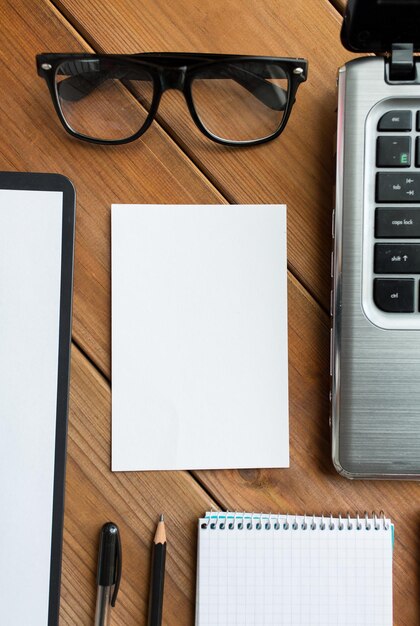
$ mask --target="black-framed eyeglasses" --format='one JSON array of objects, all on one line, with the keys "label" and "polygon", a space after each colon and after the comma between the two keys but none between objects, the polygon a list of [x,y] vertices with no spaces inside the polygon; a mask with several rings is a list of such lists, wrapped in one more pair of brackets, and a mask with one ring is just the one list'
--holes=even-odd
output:
[{"label": "black-framed eyeglasses", "polygon": [[287,124],[299,85],[306,80],[308,63],[305,59],[295,59],[270,57],[211,54],[175,53],[144,53],[131,55],[63,54],[44,53],[36,56],[38,74],[46,80],[58,115],[66,131],[79,139],[99,144],[122,144],[135,140],[145,132],[155,117],[163,91],[175,88],[183,92],[191,115],[198,128],[210,139],[226,145],[253,145],[266,142],[280,135]]}]

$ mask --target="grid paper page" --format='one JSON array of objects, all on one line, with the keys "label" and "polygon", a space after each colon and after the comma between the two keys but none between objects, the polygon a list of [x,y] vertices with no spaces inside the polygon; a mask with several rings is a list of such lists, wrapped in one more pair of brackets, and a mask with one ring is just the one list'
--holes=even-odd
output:
[{"label": "grid paper page", "polygon": [[393,525],[383,518],[364,520],[292,516],[276,516],[228,513],[218,514],[212,512],[199,521],[199,541],[197,571],[196,626],[392,626],[392,569]]}]

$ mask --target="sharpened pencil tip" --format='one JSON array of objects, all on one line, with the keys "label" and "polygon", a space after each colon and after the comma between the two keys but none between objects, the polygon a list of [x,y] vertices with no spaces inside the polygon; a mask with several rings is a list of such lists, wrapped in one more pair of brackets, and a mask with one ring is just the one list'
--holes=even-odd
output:
[{"label": "sharpened pencil tip", "polygon": [[164,520],[164,516],[165,515],[161,514],[159,520],[159,521],[163,522]]},{"label": "sharpened pencil tip", "polygon": [[157,544],[166,544],[166,532],[163,513],[161,514],[159,518],[159,523],[157,524],[156,531],[154,539],[154,543]]}]

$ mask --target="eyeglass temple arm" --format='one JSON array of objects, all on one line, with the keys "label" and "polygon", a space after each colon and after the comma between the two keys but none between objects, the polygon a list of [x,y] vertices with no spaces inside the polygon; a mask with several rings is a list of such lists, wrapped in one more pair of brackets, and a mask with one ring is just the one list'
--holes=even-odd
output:
[{"label": "eyeglass temple arm", "polygon": [[[57,87],[60,97],[68,101],[76,102],[84,98],[112,77],[121,80],[150,80],[140,72],[131,71],[125,72],[119,72],[114,70],[104,73],[93,71],[81,73],[79,69],[75,68],[76,74],[61,81]],[[231,65],[226,68],[225,77],[231,78],[237,82],[269,108],[280,111],[285,110],[287,103],[287,91],[281,87],[270,82],[254,73],[237,66]],[[214,72],[208,70],[203,74],[202,78],[217,79],[223,78],[223,74],[219,70]],[[66,66],[65,71],[70,73],[72,69],[69,62]]]}]

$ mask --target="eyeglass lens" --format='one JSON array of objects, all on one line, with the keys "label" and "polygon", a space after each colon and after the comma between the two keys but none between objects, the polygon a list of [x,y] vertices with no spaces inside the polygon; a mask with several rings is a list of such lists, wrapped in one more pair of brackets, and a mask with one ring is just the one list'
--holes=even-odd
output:
[{"label": "eyeglass lens", "polygon": [[56,73],[56,90],[61,111],[67,123],[74,132],[96,139],[106,141],[128,139],[140,130],[145,123],[152,103],[154,90],[152,77],[144,68],[133,67],[106,60],[93,59],[65,62],[58,67]]},{"label": "eyeglass lens", "polygon": [[258,61],[237,62],[221,65],[211,65],[195,76],[192,85],[192,95],[195,109],[203,125],[209,133],[222,139],[241,142],[260,139],[271,136],[280,128],[287,107],[288,93],[288,77],[282,68],[277,65]]}]

